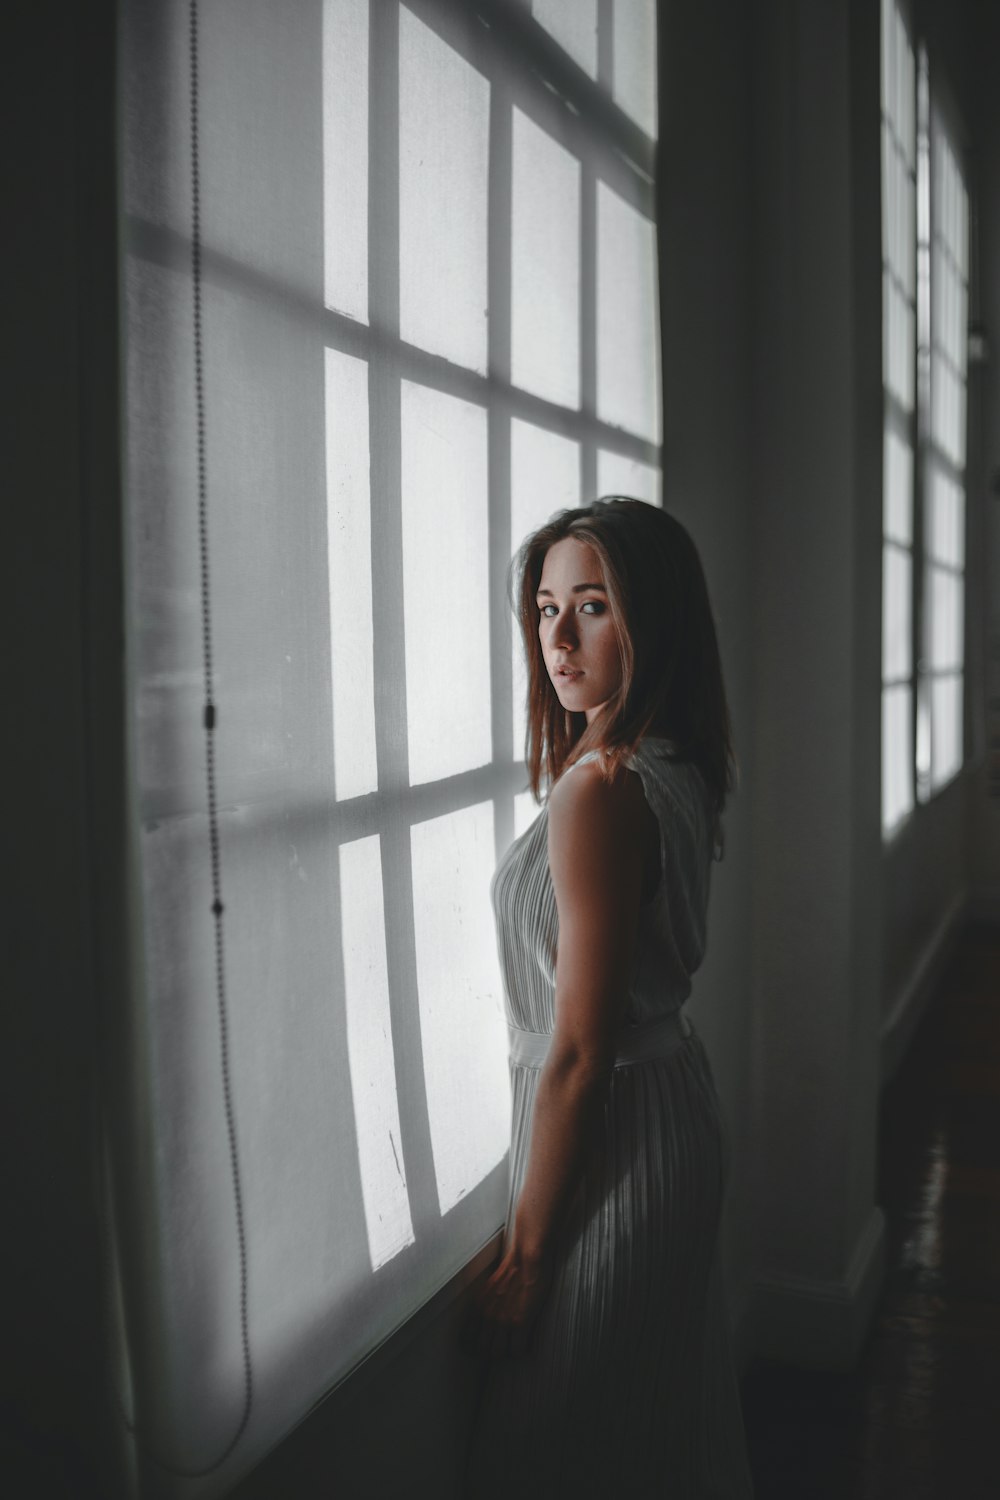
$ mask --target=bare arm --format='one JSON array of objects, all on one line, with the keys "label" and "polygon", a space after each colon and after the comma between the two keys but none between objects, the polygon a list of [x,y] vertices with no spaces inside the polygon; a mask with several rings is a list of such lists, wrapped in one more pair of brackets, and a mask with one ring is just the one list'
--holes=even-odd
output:
[{"label": "bare arm", "polygon": [[493,1353],[518,1352],[548,1287],[554,1241],[578,1185],[589,1146],[606,1100],[618,1033],[623,1020],[634,951],[642,887],[643,859],[653,818],[636,775],[623,775],[609,786],[587,762],[570,772],[554,789],[549,805],[549,861],[559,917],[554,1036],[535,1097],[529,1158],[523,1186],[505,1242],[503,1257],[488,1286],[483,1308],[489,1322],[487,1345]]}]

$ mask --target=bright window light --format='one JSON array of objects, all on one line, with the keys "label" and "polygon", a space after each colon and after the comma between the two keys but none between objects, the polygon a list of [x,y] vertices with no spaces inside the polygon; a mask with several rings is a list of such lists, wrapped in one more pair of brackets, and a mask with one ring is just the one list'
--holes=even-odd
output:
[{"label": "bright window light", "polygon": [[884,441],[884,460],[883,493],[884,514],[883,527],[886,539],[905,546],[912,545],[913,484],[914,480],[912,447],[891,428],[886,429]]},{"label": "bright window light", "polygon": [[912,652],[911,646],[912,556],[908,549],[889,544],[883,546],[883,679],[896,681],[910,677]]},{"label": "bright window light", "polygon": [[657,444],[661,441],[660,370],[658,330],[659,312],[655,226],[604,183],[599,181],[597,196],[598,223],[597,244],[597,400],[599,416],[609,424],[626,429]]},{"label": "bright window light", "polygon": [[893,832],[912,808],[914,795],[913,777],[912,694],[909,683],[904,683],[882,690],[882,811],[883,829],[887,834]]},{"label": "bright window light", "polygon": [[597,77],[597,0],[532,0],[532,12],[535,18],[586,73],[592,78]]},{"label": "bright window light", "polygon": [[330,348],[325,353],[327,528],[335,793],[340,800],[369,793],[377,789],[373,644],[369,470],[368,370],[366,362]]},{"label": "bright window light", "polygon": [[415,825],[411,830],[413,905],[418,996],[426,1095],[440,1212],[446,1214],[502,1160],[509,1144],[510,1096],[505,1056],[506,1034],[495,932],[489,892],[495,861],[492,803],[482,803]]},{"label": "bright window light", "polygon": [[916,60],[908,31],[896,0],[882,0],[882,126],[883,368],[884,398],[883,455],[882,732],[882,827],[885,838],[892,834],[912,808],[914,791],[912,714],[913,700],[914,457],[915,445],[917,309],[916,264],[917,139],[916,122]]},{"label": "bright window light", "polygon": [[656,138],[658,130],[656,0],[613,0],[613,99],[651,138]]},{"label": "bright window light", "polygon": [[368,130],[369,24],[367,0],[323,0],[323,124],[325,305],[366,323],[368,316]]},{"label": "bright window light", "polygon": [[375,835],[339,846],[341,921],[347,1024],[348,1054],[363,1199],[372,1270],[378,1269],[414,1240],[404,1168],[392,1038],[385,933],[380,838]]},{"label": "bright window light", "polygon": [[540,808],[533,795],[529,790],[515,795],[514,802],[514,818],[515,838],[521,836],[531,825],[539,814]]},{"label": "bright window light", "polygon": [[[580,450],[577,442],[515,418],[511,424],[511,527],[512,549],[516,549],[527,535],[541,526],[558,510],[579,505],[580,496]],[[515,618],[512,622],[512,702],[515,758],[522,756],[526,729],[525,703],[527,684],[521,633]]]},{"label": "bright window light", "polygon": [[580,398],[580,162],[515,107],[513,114],[511,286],[512,290],[511,369],[514,384],[561,406],[578,409]]},{"label": "bright window light", "polygon": [[492,757],[486,409],[404,380],[401,406],[403,573],[408,756],[411,784],[431,781],[488,763]]},{"label": "bright window light", "polygon": [[659,468],[611,451],[600,449],[597,456],[597,486],[600,495],[622,495],[644,500],[658,506],[662,505],[662,475]]},{"label": "bright window light", "polygon": [[403,6],[399,9],[399,190],[400,332],[404,340],[483,374],[487,364],[487,215],[489,82]]}]

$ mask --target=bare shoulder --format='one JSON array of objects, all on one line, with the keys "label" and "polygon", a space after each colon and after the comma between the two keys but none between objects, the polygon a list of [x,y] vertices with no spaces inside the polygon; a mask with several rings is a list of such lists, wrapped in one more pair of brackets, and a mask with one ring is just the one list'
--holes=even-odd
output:
[{"label": "bare shoulder", "polygon": [[599,848],[602,854],[613,848],[625,855],[639,847],[649,810],[638,773],[622,770],[609,782],[594,761],[579,763],[562,776],[553,788],[549,801],[549,827],[550,849]]}]

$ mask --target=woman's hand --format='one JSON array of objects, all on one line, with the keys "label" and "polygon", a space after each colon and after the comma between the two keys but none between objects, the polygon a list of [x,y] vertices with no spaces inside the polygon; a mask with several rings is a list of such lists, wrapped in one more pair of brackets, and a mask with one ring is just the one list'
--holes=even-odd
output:
[{"label": "woman's hand", "polygon": [[500,1262],[488,1278],[478,1298],[479,1325],[476,1346],[479,1353],[490,1359],[522,1354],[529,1348],[534,1324],[551,1286],[554,1270],[552,1257],[530,1258],[521,1255],[512,1244],[504,1247]]}]

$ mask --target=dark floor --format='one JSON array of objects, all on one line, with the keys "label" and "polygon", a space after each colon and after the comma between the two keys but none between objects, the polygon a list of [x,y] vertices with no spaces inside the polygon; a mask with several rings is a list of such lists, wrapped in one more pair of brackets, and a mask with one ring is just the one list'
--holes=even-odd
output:
[{"label": "dark floor", "polygon": [[896,1076],[882,1095],[878,1194],[888,1222],[888,1276],[878,1312],[857,1370],[848,1375],[810,1373],[758,1361],[748,1370],[742,1393],[758,1500],[997,1500],[1000,1495],[1000,930],[976,927],[965,932]]}]

